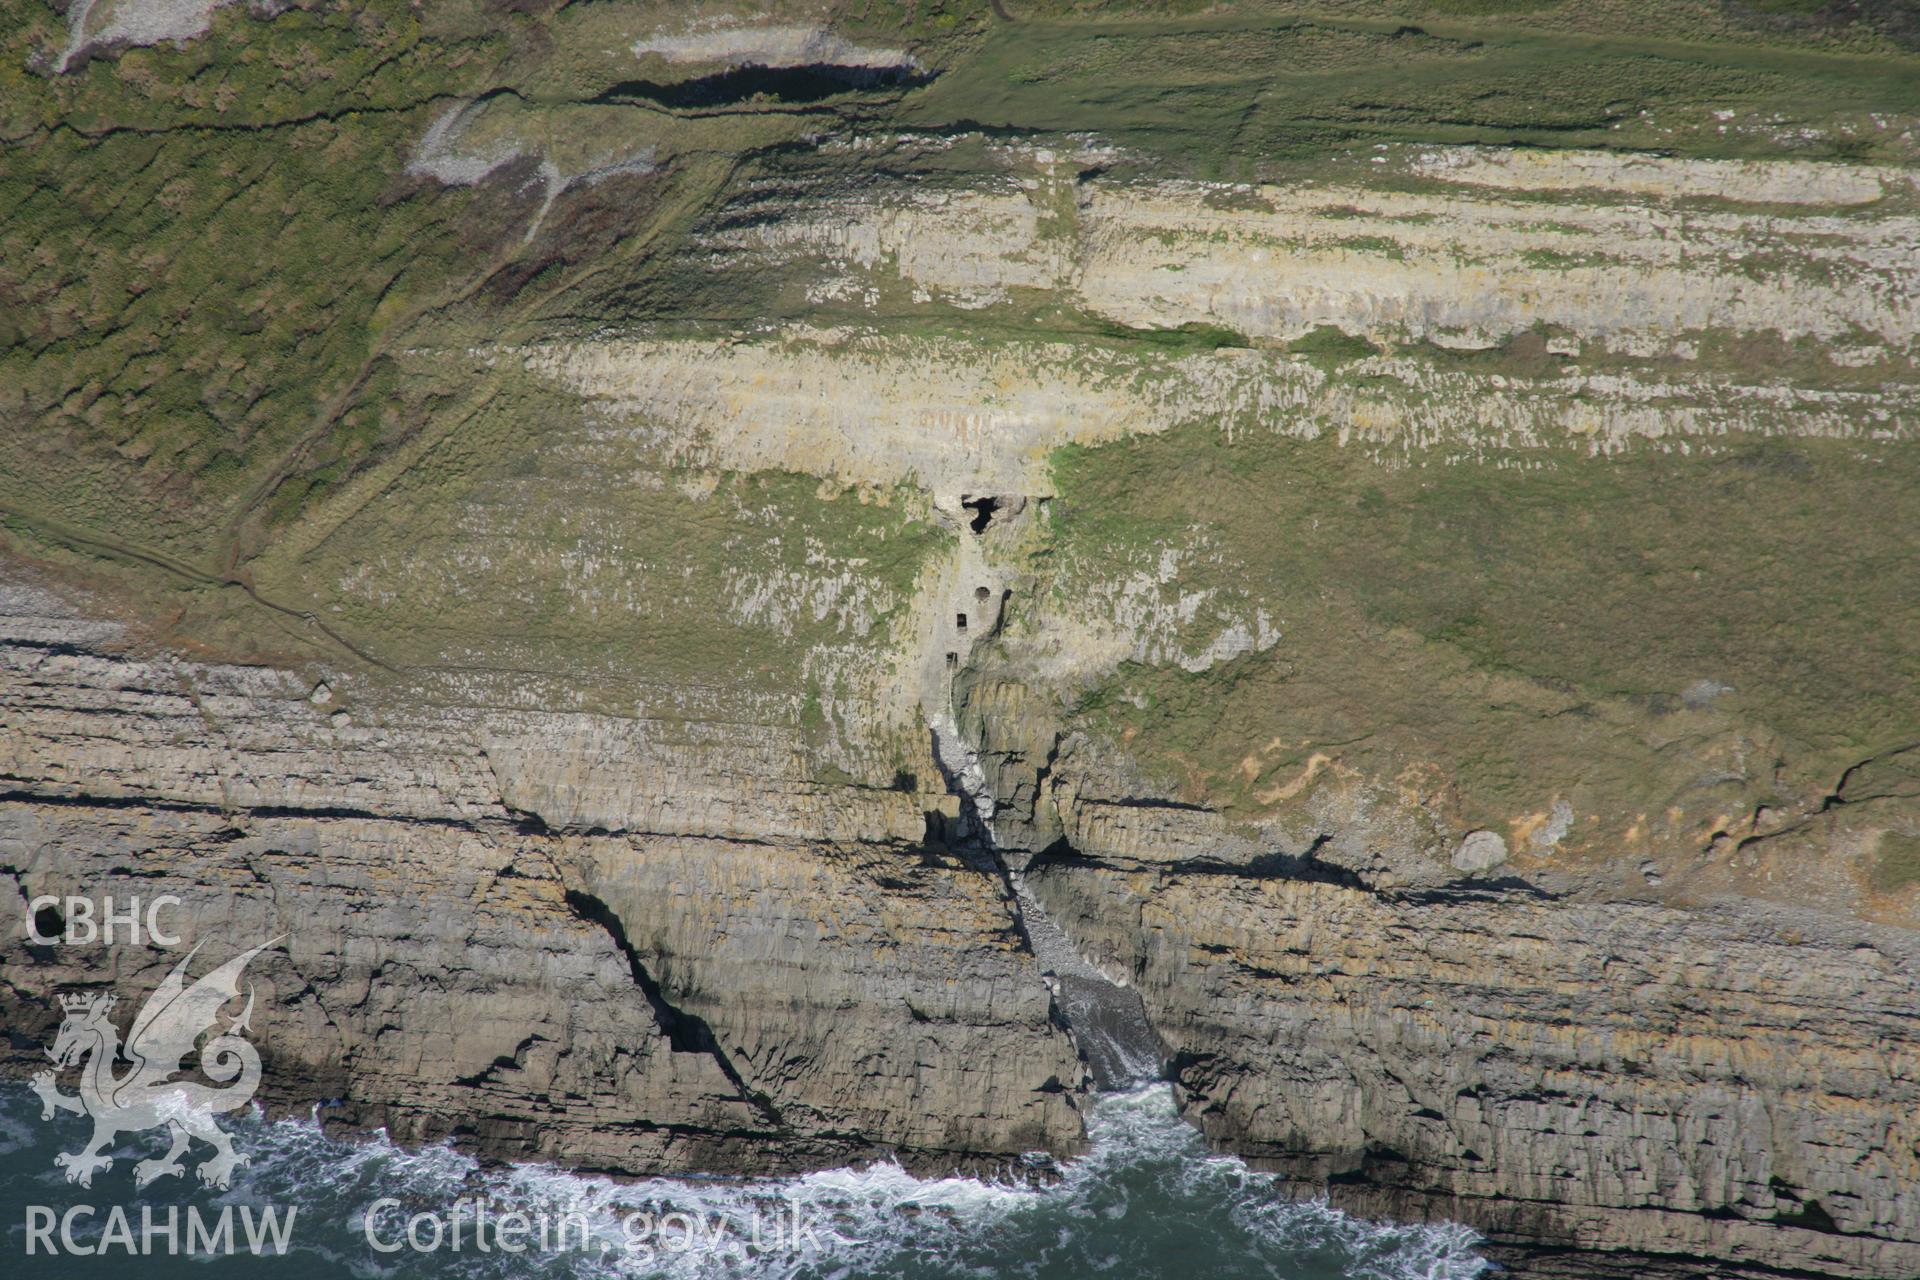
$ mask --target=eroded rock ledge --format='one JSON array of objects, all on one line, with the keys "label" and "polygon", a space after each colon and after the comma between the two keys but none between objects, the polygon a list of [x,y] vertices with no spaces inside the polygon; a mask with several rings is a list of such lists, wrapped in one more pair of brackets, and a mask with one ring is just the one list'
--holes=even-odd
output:
[{"label": "eroded rock ledge", "polygon": [[[796,1169],[892,1154],[915,1168],[991,1166],[1033,1149],[1073,1150],[1081,1129],[1069,1097],[1081,1071],[1015,936],[999,884],[918,841],[926,825],[914,793],[819,787],[794,773],[795,753],[752,728],[609,722],[418,706],[406,719],[339,709],[353,683],[336,679],[324,705],[312,702],[312,678],[269,669],[202,665],[123,649],[109,627],[48,614],[50,597],[21,589],[6,596],[5,735],[0,749],[0,873],[17,915],[39,894],[178,894],[186,942],[236,950],[284,931],[286,950],[256,964],[273,1016],[258,1020],[274,1100],[347,1124],[387,1126],[404,1138],[456,1135],[495,1153],[623,1171]],[[13,929],[7,943],[4,994],[12,1071],[38,1069],[60,985],[109,982],[144,993],[177,956],[133,947],[34,949]],[[548,769],[512,770],[537,754]]]},{"label": "eroded rock ledge", "polygon": [[[274,1101],[417,1139],[451,1134],[488,1152],[627,1172],[804,1168],[891,1154],[918,1168],[1004,1167],[1025,1151],[1073,1152],[1087,1072],[1050,1010],[1048,987],[1018,934],[1003,883],[926,839],[929,793],[816,784],[765,731],[440,707],[340,712],[356,683],[338,678],[318,704],[310,673],[200,664],[139,649],[40,590],[15,582],[6,595],[0,868],[11,894],[178,893],[190,940],[233,949],[285,930],[287,950],[260,967]],[[1920,995],[1910,934],[1750,904],[1697,911],[1586,900],[1576,885],[1483,883],[1448,889],[1383,889],[1324,850],[1252,852],[1207,811],[1130,794],[1068,750],[1045,762],[1071,838],[1027,860],[1022,885],[1101,969],[1132,983],[1169,1050],[1185,1107],[1211,1138],[1366,1213],[1449,1216],[1478,1225],[1512,1261],[1553,1253],[1553,1272],[1651,1271],[1684,1255],[1721,1259],[1723,1272],[1888,1276],[1920,1269],[1915,1120]],[[14,936],[4,960],[10,1072],[34,1067],[54,987],[84,982],[144,991],[172,956],[129,947],[34,949]]]}]

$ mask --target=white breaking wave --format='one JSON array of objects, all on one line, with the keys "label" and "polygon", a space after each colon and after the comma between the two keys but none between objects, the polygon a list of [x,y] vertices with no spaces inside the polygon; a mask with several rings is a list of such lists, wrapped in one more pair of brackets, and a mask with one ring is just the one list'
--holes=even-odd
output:
[{"label": "white breaking wave", "polygon": [[[1178,1116],[1169,1085],[1099,1097],[1089,1118],[1089,1153],[1060,1165],[1050,1183],[914,1176],[891,1163],[779,1178],[618,1180],[539,1165],[485,1165],[444,1145],[407,1149],[379,1136],[361,1142],[329,1137],[312,1120],[238,1125],[235,1145],[253,1156],[232,1189],[216,1197],[187,1184],[161,1189],[166,1202],[298,1205],[295,1249],[333,1274],[413,1280],[531,1280],[536,1277],[618,1280],[742,1277],[754,1280],[881,1277],[1280,1276],[1301,1280],[1462,1280],[1490,1269],[1473,1251],[1479,1237],[1462,1226],[1369,1223],[1316,1200],[1291,1201],[1280,1178],[1215,1152]],[[21,1090],[0,1092],[0,1133],[16,1142],[33,1133],[32,1143],[6,1151],[0,1175],[8,1202],[51,1194],[50,1153],[68,1136],[37,1122],[38,1104]],[[562,1251],[474,1252],[470,1231],[476,1201],[491,1214],[579,1215],[588,1234]],[[383,1241],[402,1240],[408,1217],[423,1213],[447,1220],[456,1202],[467,1204],[468,1236],[462,1251],[376,1253],[365,1243],[365,1214],[377,1202],[388,1202],[374,1222]],[[628,1247],[628,1221],[638,1212],[685,1226],[668,1237],[692,1248]],[[807,1223],[802,1238],[751,1233],[756,1214],[762,1222]],[[120,1199],[129,1188],[96,1188],[91,1199]]]}]

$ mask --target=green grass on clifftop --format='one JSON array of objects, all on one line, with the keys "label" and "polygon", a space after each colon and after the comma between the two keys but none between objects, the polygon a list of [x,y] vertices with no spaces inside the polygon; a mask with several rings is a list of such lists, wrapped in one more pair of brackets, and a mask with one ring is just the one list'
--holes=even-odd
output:
[{"label": "green grass on clifftop", "polygon": [[[1920,599],[1910,590],[1911,566],[1920,562],[1920,525],[1899,517],[1920,490],[1920,462],[1911,449],[1814,440],[1732,440],[1689,456],[1643,446],[1614,459],[1547,449],[1453,467],[1419,456],[1388,466],[1333,443],[1197,427],[1059,456],[1059,533],[1065,597],[1095,593],[1165,544],[1198,540],[1211,550],[1186,564],[1170,591],[1236,590],[1267,608],[1282,636],[1275,646],[1200,673],[1129,665],[1085,703],[1088,713],[1177,781],[1219,803],[1256,809],[1277,778],[1329,743],[1376,755],[1379,770],[1430,760],[1458,780],[1466,808],[1484,820],[1534,804],[1557,788],[1582,787],[1620,813],[1670,800],[1688,785],[1668,746],[1732,731],[1752,744],[1743,768],[1760,796],[1774,784],[1825,791],[1849,764],[1888,746],[1920,724]],[[1248,746],[1276,740],[1275,756],[1246,765]]]}]

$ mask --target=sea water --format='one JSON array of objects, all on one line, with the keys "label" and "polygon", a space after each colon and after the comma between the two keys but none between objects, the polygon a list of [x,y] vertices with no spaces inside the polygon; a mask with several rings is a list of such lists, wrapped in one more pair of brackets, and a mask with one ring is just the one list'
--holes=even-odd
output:
[{"label": "sea water", "polygon": [[[1279,1179],[1212,1151],[1177,1114],[1168,1085],[1099,1097],[1089,1115],[1090,1150],[1044,1183],[913,1176],[891,1164],[778,1178],[616,1180],[534,1165],[487,1165],[442,1145],[407,1149],[377,1136],[358,1141],[326,1136],[312,1120],[230,1119],[235,1147],[251,1158],[224,1192],[199,1186],[192,1169],[208,1152],[198,1146],[187,1155],[187,1173],[135,1188],[133,1164],[164,1150],[160,1132],[121,1136],[114,1165],[85,1188],[66,1182],[53,1157],[83,1144],[90,1124],[69,1114],[42,1121],[39,1100],[18,1084],[0,1088],[0,1205],[7,1233],[5,1275],[32,1277],[341,1277],[468,1280],[564,1277],[994,1278],[1283,1277],[1292,1280],[1452,1280],[1487,1272],[1471,1231],[1455,1226],[1363,1222],[1318,1201],[1287,1198]],[[187,1212],[212,1234],[226,1215],[228,1251],[188,1253]],[[265,1216],[285,1235],[282,1253]]]}]

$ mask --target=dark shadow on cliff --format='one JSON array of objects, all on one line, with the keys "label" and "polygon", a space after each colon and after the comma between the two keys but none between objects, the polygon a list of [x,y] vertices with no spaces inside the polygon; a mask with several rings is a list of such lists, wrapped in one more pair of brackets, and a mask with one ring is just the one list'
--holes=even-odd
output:
[{"label": "dark shadow on cliff", "polygon": [[618,82],[592,99],[598,103],[612,104],[642,102],[673,108],[707,108],[749,104],[760,98],[777,105],[809,105],[848,93],[885,89],[912,89],[931,83],[935,76],[905,67],[871,67],[821,63],[787,67],[743,66],[682,81],[664,83],[640,79]]},{"label": "dark shadow on cliff", "polygon": [[570,888],[565,891],[565,902],[578,918],[602,928],[626,960],[633,980],[645,997],[673,1052],[709,1055],[743,1099],[756,1110],[768,1124],[783,1130],[789,1127],[768,1095],[751,1087],[731,1061],[706,1020],[670,1003],[627,937],[620,918],[604,901],[590,894]]}]

